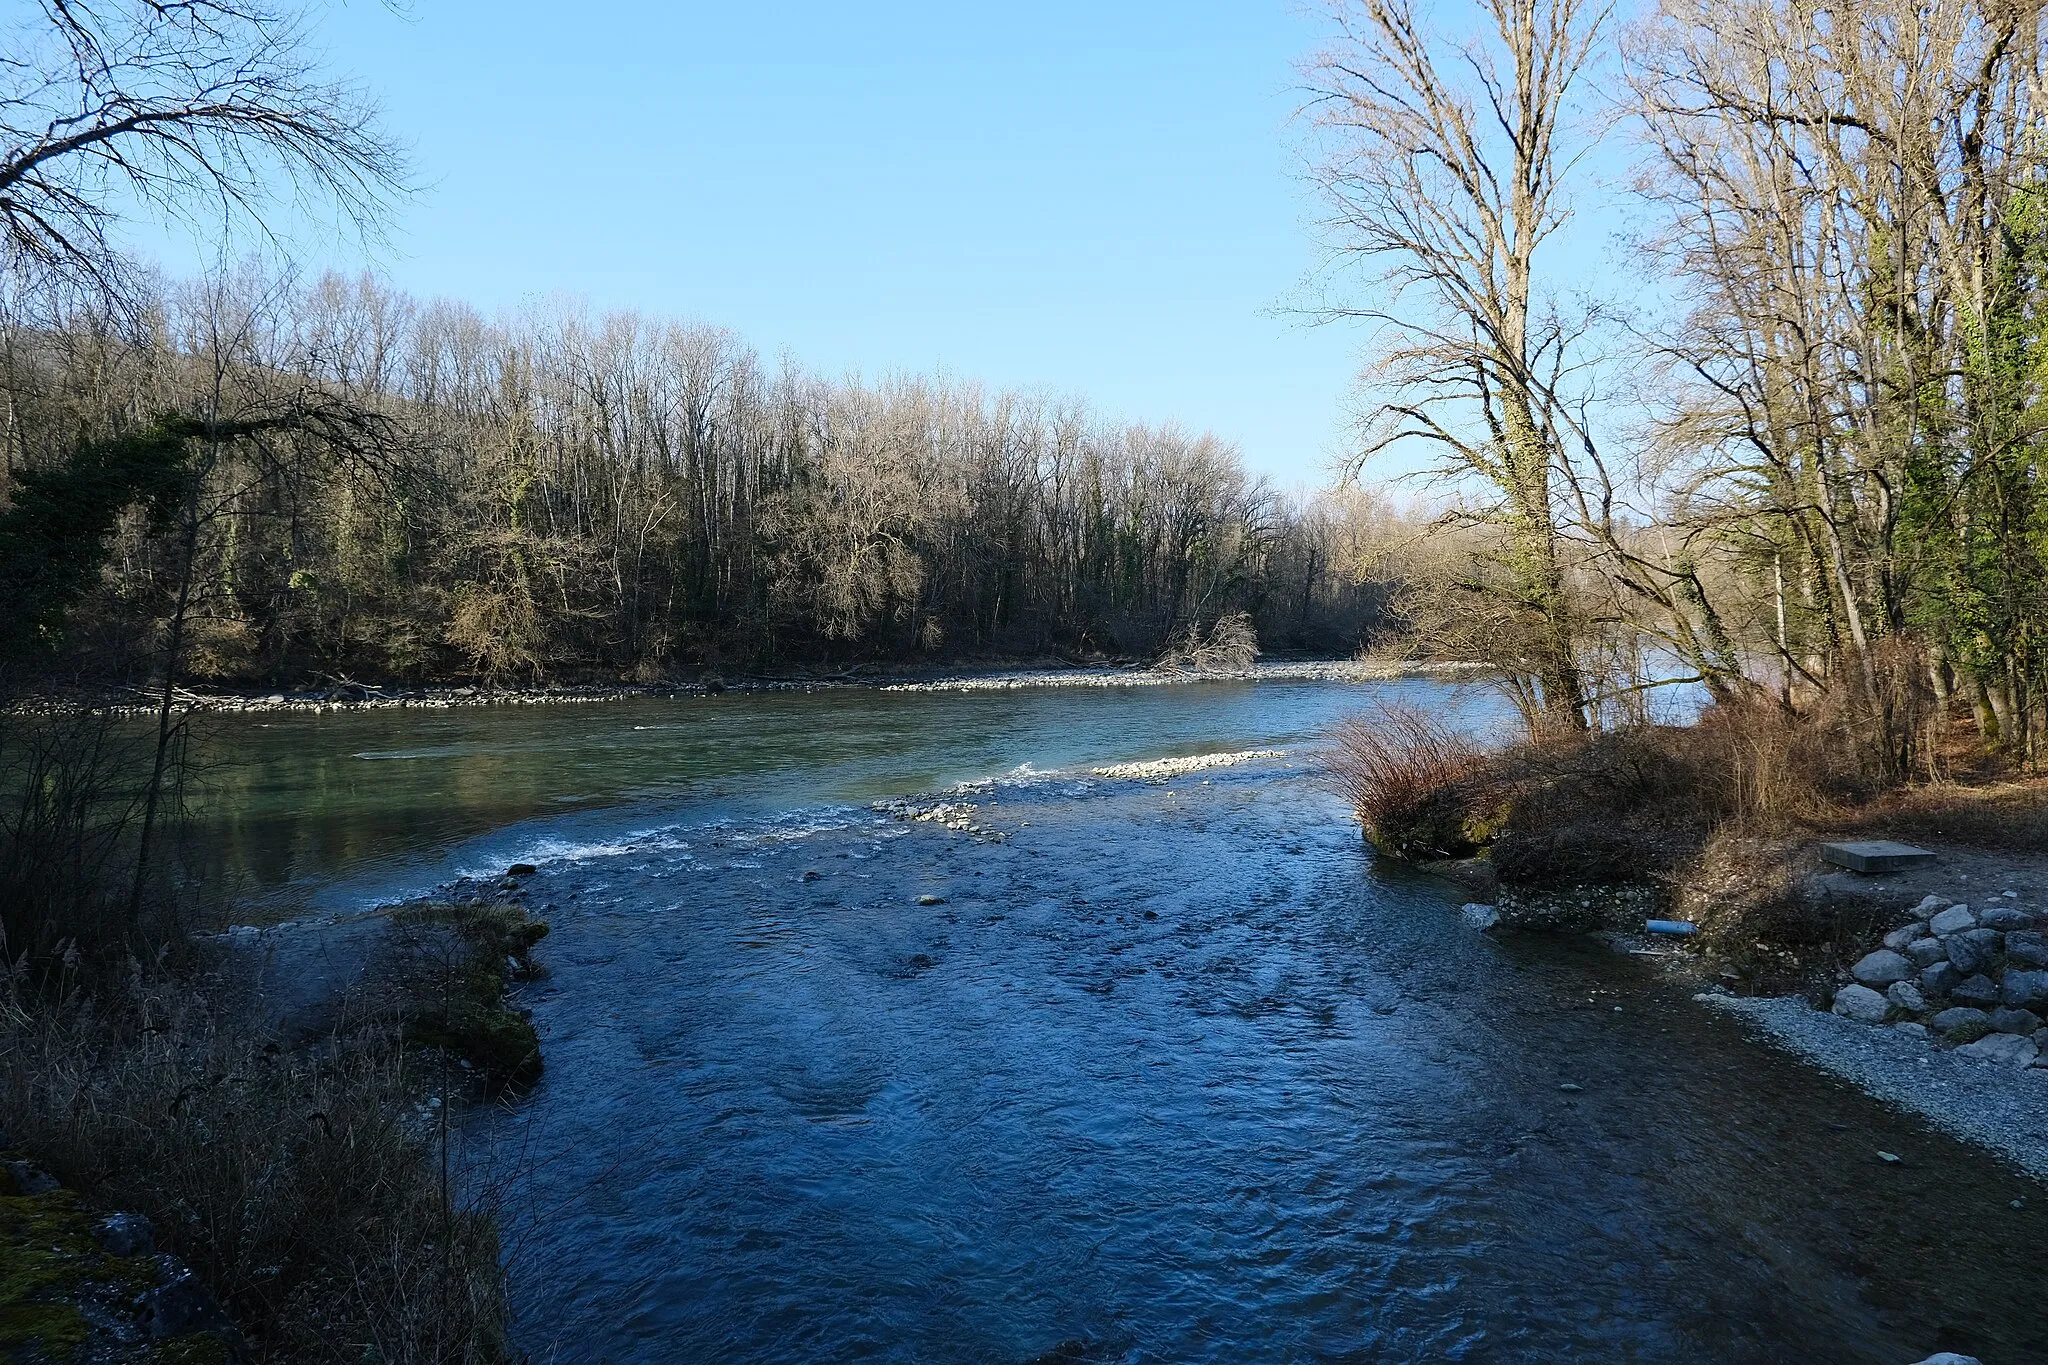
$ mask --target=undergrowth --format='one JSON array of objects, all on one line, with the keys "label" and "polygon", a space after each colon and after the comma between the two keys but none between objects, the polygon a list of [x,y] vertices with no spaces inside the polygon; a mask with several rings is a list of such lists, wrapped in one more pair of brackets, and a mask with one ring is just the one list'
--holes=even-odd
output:
[{"label": "undergrowth", "polygon": [[124,993],[54,1000],[13,995],[0,1010],[0,1118],[9,1142],[101,1206],[143,1213],[153,1223],[159,1245],[187,1262],[233,1317],[256,1359],[399,1365],[476,1365],[508,1359],[495,1180],[465,1168],[448,1132],[435,1061],[404,1048],[396,1020],[360,1018],[308,1046],[287,1048],[249,1027],[241,1008],[189,982],[145,984],[137,977]]},{"label": "undergrowth", "polygon": [[1753,950],[1852,942],[1866,927],[1801,894],[1791,851],[1813,835],[1881,825],[1897,832],[2036,847],[2048,846],[2048,794],[2034,785],[1989,798],[1943,786],[1903,787],[1896,755],[1877,750],[1846,714],[1821,708],[1801,715],[1769,702],[1710,707],[1693,726],[1637,724],[1486,749],[1427,712],[1385,707],[1340,726],[1332,768],[1376,849],[1411,862],[1482,857],[1499,887],[1503,910],[1521,913],[1523,923],[1583,924],[1584,891],[1638,890],[1610,901],[1638,924],[1641,911],[1681,910],[1700,925],[1703,943]]}]

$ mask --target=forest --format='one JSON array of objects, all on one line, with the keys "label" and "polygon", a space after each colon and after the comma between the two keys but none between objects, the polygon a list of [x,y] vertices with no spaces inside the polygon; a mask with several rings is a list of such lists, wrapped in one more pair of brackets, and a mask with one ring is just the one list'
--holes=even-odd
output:
[{"label": "forest", "polygon": [[1355,573],[1358,497],[1286,498],[1247,474],[1232,448],[1212,436],[1100,418],[1077,399],[985,391],[969,382],[909,375],[862,383],[770,367],[729,331],[636,316],[538,310],[494,322],[459,304],[413,300],[368,277],[297,280],[250,269],[196,284],[150,289],[120,322],[93,308],[14,312],[4,330],[4,436],[10,485],[174,413],[235,434],[194,443],[185,500],[152,516],[131,508],[110,531],[105,567],[45,643],[45,672],[122,681],[148,678],[175,617],[183,633],[182,673],[228,684],[460,679],[526,686],[562,679],[656,682],[787,664],[1070,655],[1151,658],[1230,614],[1249,613],[1268,649],[1348,655],[1376,621],[1377,589]]}]

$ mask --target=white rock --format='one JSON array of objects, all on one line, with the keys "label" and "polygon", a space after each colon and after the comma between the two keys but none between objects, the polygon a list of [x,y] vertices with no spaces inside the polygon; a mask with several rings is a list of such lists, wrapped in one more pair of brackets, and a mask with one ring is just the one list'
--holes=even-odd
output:
[{"label": "white rock", "polygon": [[1975,927],[1977,918],[1967,905],[1959,904],[1935,914],[1930,921],[1930,928],[1936,935],[1945,936]]},{"label": "white rock", "polygon": [[1941,896],[1929,894],[1914,909],[1913,913],[1916,918],[1924,918],[1951,906],[1953,902]]},{"label": "white rock", "polygon": [[1884,996],[1866,986],[1850,985],[1837,991],[1832,1008],[1833,1013],[1859,1022],[1875,1024],[1884,1022],[1889,1006]]},{"label": "white rock", "polygon": [[1483,931],[1491,929],[1499,923],[1499,915],[1496,909],[1488,904],[1468,903],[1461,907],[1461,916],[1468,926]]},{"label": "white rock", "polygon": [[2015,1034],[1994,1033],[1957,1049],[1958,1054],[2002,1065],[2023,1068],[2031,1064],[2039,1054],[2039,1048],[2031,1038]]}]

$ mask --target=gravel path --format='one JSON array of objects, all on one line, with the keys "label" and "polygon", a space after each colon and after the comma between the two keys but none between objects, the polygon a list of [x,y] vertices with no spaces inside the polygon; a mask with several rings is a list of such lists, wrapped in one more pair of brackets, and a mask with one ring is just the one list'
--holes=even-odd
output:
[{"label": "gravel path", "polygon": [[1875,1097],[1920,1115],[1936,1128],[1999,1153],[2035,1177],[2048,1179],[2048,1069],[2020,1070],[1970,1058],[1894,1029],[1858,1023],[1815,1009],[1803,998],[1747,998],[1705,993],[1695,999],[1745,1018],[1769,1041],[1846,1080]]}]

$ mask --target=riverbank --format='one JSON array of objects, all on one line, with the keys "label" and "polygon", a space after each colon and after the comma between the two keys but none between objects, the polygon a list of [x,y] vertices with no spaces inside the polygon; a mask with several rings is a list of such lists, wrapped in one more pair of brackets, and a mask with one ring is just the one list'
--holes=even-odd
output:
[{"label": "riverbank", "polygon": [[[2032,1177],[2048,1176],[2048,914],[2048,849],[1980,846],[1918,837],[1928,826],[1919,809],[1932,799],[1950,823],[1983,830],[1986,822],[1956,815],[1970,803],[1970,788],[1948,788],[1919,799],[1909,792],[1879,810],[1808,837],[1723,838],[1679,872],[1678,885],[1652,889],[1639,882],[1599,883],[1575,890],[1597,937],[1655,963],[1669,983],[1744,1024],[1759,1042],[1783,1050],[1950,1135],[1993,1151]],[[1934,857],[1930,863],[1885,874],[1860,874],[1828,864],[1818,854],[1822,842],[1907,834]],[[1643,933],[1645,919],[1668,915],[1702,932],[1683,938]],[[2009,800],[2015,783],[1995,789]],[[1437,876],[1468,871],[1446,866]]]},{"label": "riverbank", "polygon": [[90,1362],[419,1359],[458,1365],[501,1365],[508,1360],[502,1193],[507,1173],[461,1139],[460,1126],[481,1100],[522,1093],[542,1075],[538,1037],[511,989],[544,974],[530,952],[546,931],[504,886],[493,896],[419,903],[356,919],[196,942],[182,971],[74,984],[63,998],[13,989],[0,1001],[0,1354],[19,1361]]},{"label": "riverbank", "polygon": [[1841,952],[1814,961],[1804,991],[1745,997],[1720,988],[1699,998],[1746,1021],[1762,1038],[1951,1134],[1998,1152],[2037,1178],[2048,1179],[2048,1056],[2041,1051],[2048,1001],[2048,850],[1979,849],[1927,840],[1933,863],[1876,877],[1817,866],[1813,844],[1784,852],[1774,878],[1794,882],[1811,905],[1867,905],[1869,930],[1846,941]]},{"label": "riverbank", "polygon": [[[691,682],[550,685],[526,688],[474,685],[408,687],[344,682],[317,688],[283,691],[178,688],[176,706],[203,713],[324,713],[347,710],[436,710],[488,706],[580,705],[644,698],[703,696],[730,693],[804,693],[853,688],[898,692],[996,692],[1057,688],[1140,688],[1216,682],[1370,682],[1414,678],[1478,681],[1484,671],[1473,665],[1382,658],[1262,660],[1245,670],[1209,671],[1114,662],[1082,666],[1055,662],[1005,663],[911,670],[868,666],[811,674],[706,676]],[[134,688],[123,694],[88,694],[82,704],[117,715],[153,715],[161,705],[161,694]]]}]

